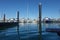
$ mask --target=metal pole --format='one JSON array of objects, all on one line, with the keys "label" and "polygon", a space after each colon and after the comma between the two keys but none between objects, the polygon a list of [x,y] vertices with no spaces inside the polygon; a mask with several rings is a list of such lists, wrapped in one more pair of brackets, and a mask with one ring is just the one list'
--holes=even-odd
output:
[{"label": "metal pole", "polygon": [[39,7],[39,40],[42,40],[42,33],[41,22],[41,9],[42,7],[41,2],[38,7]]}]

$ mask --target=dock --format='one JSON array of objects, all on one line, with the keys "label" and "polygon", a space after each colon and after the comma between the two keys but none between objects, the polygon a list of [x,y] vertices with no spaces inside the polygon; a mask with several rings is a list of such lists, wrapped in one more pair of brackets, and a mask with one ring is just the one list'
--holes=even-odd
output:
[{"label": "dock", "polygon": [[19,23],[19,10],[17,13],[17,18],[16,22],[12,21],[13,22],[6,22],[5,18],[6,20],[6,15],[4,14],[3,20],[4,21],[0,22],[0,29],[4,29],[8,28],[12,26],[17,26]]}]

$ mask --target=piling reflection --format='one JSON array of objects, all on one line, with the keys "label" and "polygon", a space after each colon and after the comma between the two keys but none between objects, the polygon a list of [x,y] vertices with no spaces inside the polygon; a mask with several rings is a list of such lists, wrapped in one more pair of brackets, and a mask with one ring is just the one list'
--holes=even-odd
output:
[{"label": "piling reflection", "polygon": [[42,32],[41,28],[41,24],[38,24],[38,31],[39,35],[38,36],[38,40],[41,40],[42,38],[42,34],[41,34]]},{"label": "piling reflection", "polygon": [[20,40],[20,38],[19,27],[20,27],[18,23],[17,28],[17,36],[18,34],[17,38],[18,36],[18,40]]}]

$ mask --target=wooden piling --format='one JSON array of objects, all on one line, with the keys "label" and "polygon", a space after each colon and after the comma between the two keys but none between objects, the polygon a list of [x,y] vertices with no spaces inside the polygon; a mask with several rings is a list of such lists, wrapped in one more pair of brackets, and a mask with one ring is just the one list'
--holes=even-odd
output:
[{"label": "wooden piling", "polygon": [[19,22],[19,11],[17,11],[17,22]]},{"label": "wooden piling", "polygon": [[42,7],[41,2],[38,7],[39,7],[39,40],[42,40],[42,32],[41,21],[41,9]]},{"label": "wooden piling", "polygon": [[5,22],[5,15],[4,13],[3,22]]}]

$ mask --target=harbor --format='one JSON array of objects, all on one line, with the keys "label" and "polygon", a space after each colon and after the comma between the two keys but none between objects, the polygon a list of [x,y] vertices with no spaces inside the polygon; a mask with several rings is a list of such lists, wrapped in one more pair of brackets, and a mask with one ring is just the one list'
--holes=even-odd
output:
[{"label": "harbor", "polygon": [[44,1],[40,0],[2,0],[4,1],[0,0],[0,6],[1,4],[0,9],[0,40],[60,40],[60,5],[59,7],[60,1],[59,0],[55,1],[57,0],[42,0]]},{"label": "harbor", "polygon": [[[59,33],[57,34],[57,32],[60,32],[60,31],[58,31],[58,28],[60,30],[60,27],[58,25],[60,25],[58,21],[58,24],[55,23],[51,21],[47,17],[46,19],[43,19],[44,21],[41,21],[41,6],[43,6],[41,4],[38,5],[39,6],[39,20],[38,19],[37,20],[34,19],[33,21],[28,18],[28,20],[21,19],[21,20],[19,19],[19,11],[17,12],[17,18],[16,19],[10,19],[10,20],[6,21],[6,15],[4,14],[3,21],[2,22],[0,22],[0,25],[1,27],[0,27],[0,34],[1,36],[0,37],[1,40],[12,40],[13,39],[13,40],[53,40],[54,39],[54,40],[60,40],[58,39],[60,36],[59,36],[60,34]],[[57,30],[53,28],[57,28]],[[51,38],[51,35],[53,38]],[[16,19],[18,19],[16,20]],[[51,27],[49,28],[49,27]],[[57,36],[55,37],[55,36]],[[52,23],[51,23],[52,22]],[[57,27],[56,26],[57,26]],[[54,31],[55,31],[55,32]],[[50,32],[50,33],[49,33]],[[47,37],[48,37],[48,38]],[[56,38],[57,37],[57,38]]]}]

